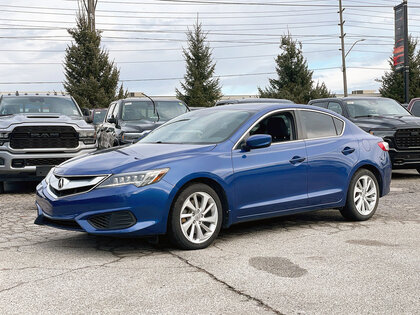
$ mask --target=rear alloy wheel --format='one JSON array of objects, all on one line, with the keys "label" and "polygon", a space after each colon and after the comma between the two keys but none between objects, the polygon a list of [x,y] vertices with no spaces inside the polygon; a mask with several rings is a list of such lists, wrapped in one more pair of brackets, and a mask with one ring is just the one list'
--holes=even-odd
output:
[{"label": "rear alloy wheel", "polygon": [[172,241],[178,246],[183,249],[201,249],[210,245],[217,236],[220,230],[222,221],[222,207],[220,199],[215,191],[210,187],[204,184],[193,184],[182,191],[175,202],[172,210],[170,226],[170,232]]},{"label": "rear alloy wheel", "polygon": [[346,206],[340,210],[341,214],[348,219],[360,221],[366,220],[373,216],[378,206],[379,198],[379,186],[376,178],[370,170],[363,169],[356,172],[351,181],[347,197]]}]

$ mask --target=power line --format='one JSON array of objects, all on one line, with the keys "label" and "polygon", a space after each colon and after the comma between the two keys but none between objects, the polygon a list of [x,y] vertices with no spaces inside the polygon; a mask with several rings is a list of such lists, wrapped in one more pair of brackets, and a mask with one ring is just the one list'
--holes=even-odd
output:
[{"label": "power line", "polygon": [[[166,81],[183,80],[183,77],[170,77],[166,78],[153,78],[131,79],[121,79],[120,82],[138,82],[151,81],[149,82],[156,81]],[[6,82],[0,82],[0,85],[16,85],[20,84],[24,85],[29,84],[27,85],[34,84],[62,84],[62,81],[26,81],[12,82],[8,81]],[[238,77],[250,76],[269,75],[273,75],[277,72],[260,72],[258,73],[248,73],[234,74],[216,75],[215,77],[221,78]],[[365,67],[356,66],[347,68],[352,69],[377,70],[390,70],[387,68]],[[336,69],[340,69],[342,67],[327,67],[323,68],[319,68],[309,69],[312,71],[319,71]]]}]

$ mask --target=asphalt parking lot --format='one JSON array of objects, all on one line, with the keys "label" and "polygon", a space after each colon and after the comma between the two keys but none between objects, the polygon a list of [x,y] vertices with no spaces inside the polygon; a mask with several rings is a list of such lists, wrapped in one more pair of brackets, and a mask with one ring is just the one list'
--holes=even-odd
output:
[{"label": "asphalt parking lot", "polygon": [[33,185],[8,185],[5,194],[0,196],[0,314],[128,313],[137,314],[149,313],[170,314],[204,313],[277,314],[320,314],[333,313],[356,314],[364,313],[391,314],[420,314],[420,175],[413,171],[394,172],[391,193],[381,200],[377,213],[369,222],[346,222],[336,210],[330,210],[238,225],[224,231],[211,248],[198,251],[180,251],[167,244],[157,246],[140,239],[115,239],[53,229],[34,225],[35,211]]}]

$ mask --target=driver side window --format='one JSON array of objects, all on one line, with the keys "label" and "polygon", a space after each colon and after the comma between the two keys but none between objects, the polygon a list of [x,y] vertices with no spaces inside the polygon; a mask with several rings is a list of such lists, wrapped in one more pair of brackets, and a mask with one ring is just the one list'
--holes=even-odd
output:
[{"label": "driver side window", "polygon": [[288,141],[296,139],[296,130],[292,113],[288,112],[282,112],[270,116],[264,119],[254,126],[249,133],[249,136],[257,134],[268,134],[272,136],[272,143],[276,143]]}]

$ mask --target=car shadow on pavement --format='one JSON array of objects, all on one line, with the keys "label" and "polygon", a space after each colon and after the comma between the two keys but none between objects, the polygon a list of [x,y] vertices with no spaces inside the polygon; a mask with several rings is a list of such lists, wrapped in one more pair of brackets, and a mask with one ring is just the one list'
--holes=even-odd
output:
[{"label": "car shadow on pavement", "polygon": [[420,174],[415,170],[398,170],[392,172],[392,179],[416,179],[420,178]]},{"label": "car shadow on pavement", "polygon": [[[154,238],[114,237],[91,235],[84,233],[78,233],[73,235],[42,243],[42,246],[50,251],[63,250],[63,248],[68,248],[74,250],[81,250],[85,253],[98,251],[107,252],[119,257],[122,256],[153,254],[177,250],[171,243],[166,236],[160,236],[158,240]],[[253,234],[257,237],[261,233],[271,232],[272,233],[287,233],[291,230],[302,229],[320,229],[326,225],[330,227],[349,222],[342,217],[338,210],[322,210],[320,211],[305,213],[243,223],[234,225],[227,229],[222,229],[216,242],[221,241],[226,241],[233,242],[243,236],[248,236]]]}]

